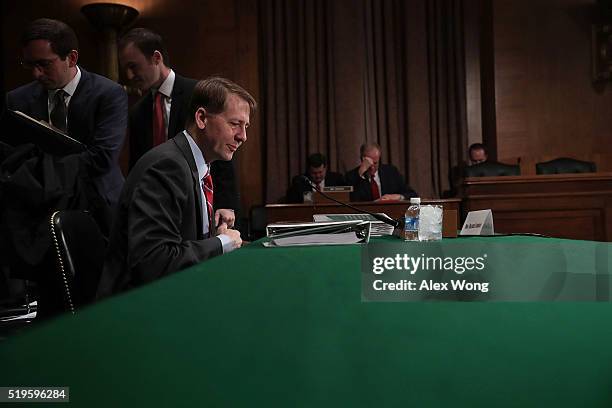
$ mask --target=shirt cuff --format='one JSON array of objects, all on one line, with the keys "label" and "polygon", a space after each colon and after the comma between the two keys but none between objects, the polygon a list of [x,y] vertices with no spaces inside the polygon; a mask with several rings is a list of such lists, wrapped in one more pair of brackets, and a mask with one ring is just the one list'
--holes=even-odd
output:
[{"label": "shirt cuff", "polygon": [[233,243],[233,242],[230,237],[224,234],[221,234],[216,236],[221,242],[222,246],[223,254],[228,253],[234,250],[235,249]]}]

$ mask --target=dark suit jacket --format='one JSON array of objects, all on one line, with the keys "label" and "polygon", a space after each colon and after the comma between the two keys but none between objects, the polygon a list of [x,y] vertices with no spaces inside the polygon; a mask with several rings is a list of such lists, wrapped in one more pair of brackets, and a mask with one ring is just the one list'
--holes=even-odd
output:
[{"label": "dark suit jacket", "polygon": [[[153,99],[152,92],[147,92],[132,108],[129,115],[130,147],[130,167],[131,169],[142,155],[152,148],[153,132],[152,126],[153,116]],[[215,208],[229,208],[239,210],[239,196],[236,186],[234,170],[232,162],[214,161],[211,166],[214,188],[214,200]],[[168,135],[176,135],[184,130],[189,108],[190,100],[197,80],[184,77],[176,74],[175,80],[171,95],[171,104]]]},{"label": "dark suit jacket", "polygon": [[[393,165],[385,164],[380,164],[378,171],[381,183],[381,196],[387,194],[401,194],[407,199],[411,197],[416,197],[417,193],[408,186],[399,172]],[[354,190],[351,196],[351,201],[372,201],[371,185],[369,179],[364,179],[360,177],[358,171],[359,167],[348,172],[345,177],[348,184],[353,186]]]},{"label": "dark suit jacket", "polygon": [[197,168],[186,135],[180,134],[147,152],[130,172],[121,194],[111,233],[110,244],[98,294],[102,297],[146,283],[183,269],[214,256],[222,254],[221,241],[215,237],[205,239],[202,232],[202,209]]},{"label": "dark suit jacket", "polygon": [[[81,78],[75,92],[70,101],[67,114],[67,134],[87,145],[87,150],[80,155],[99,194],[112,206],[117,202],[124,180],[118,164],[118,157],[125,137],[127,124],[127,95],[121,86],[105,77],[89,72],[80,67]],[[35,81],[7,93],[7,108],[21,111],[37,119],[48,121],[48,92],[37,82]]]},{"label": "dark suit jacket", "polygon": [[[304,180],[302,175],[293,177],[292,183],[287,193],[287,203],[303,203],[303,193],[307,192],[312,190],[311,186]],[[344,178],[341,174],[333,172],[327,171],[325,179],[325,186],[341,186],[346,185]],[[304,176],[309,177],[305,172]]]}]

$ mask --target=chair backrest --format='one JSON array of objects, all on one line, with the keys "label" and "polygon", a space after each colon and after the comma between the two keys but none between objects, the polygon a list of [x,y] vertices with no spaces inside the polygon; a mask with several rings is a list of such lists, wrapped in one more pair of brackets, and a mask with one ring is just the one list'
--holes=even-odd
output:
[{"label": "chair backrest", "polygon": [[249,231],[249,240],[253,241],[261,238],[266,235],[267,215],[265,205],[252,206],[250,210]]},{"label": "chair backrest", "polygon": [[489,161],[481,163],[475,165],[469,166],[464,169],[464,177],[476,177],[499,176],[509,176],[520,175],[520,165],[510,165],[492,161]]},{"label": "chair backrest", "polygon": [[62,284],[66,311],[74,312],[76,308],[92,302],[95,298],[103,267],[106,247],[106,241],[97,224],[91,216],[85,211],[66,211],[55,211],[50,218],[50,228],[53,242],[57,268]]},{"label": "chair backrest", "polygon": [[596,164],[593,162],[585,161],[569,158],[558,158],[550,161],[538,163],[536,165],[536,174],[552,174],[575,173],[581,173],[596,172]]}]

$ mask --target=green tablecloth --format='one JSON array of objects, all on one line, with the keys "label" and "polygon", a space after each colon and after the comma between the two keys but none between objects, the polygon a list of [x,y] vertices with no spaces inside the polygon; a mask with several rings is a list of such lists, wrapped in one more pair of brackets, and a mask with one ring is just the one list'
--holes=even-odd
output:
[{"label": "green tablecloth", "polygon": [[[361,302],[360,246],[265,249],[257,243],[237,251],[201,264],[140,289],[100,303],[80,312],[77,316],[66,316],[0,343],[0,386],[69,386],[71,405],[93,407],[128,406],[453,406],[549,406],[612,407],[612,303],[513,303],[455,302],[391,303]],[[590,267],[596,246],[612,244],[558,240],[579,267]],[[509,245],[531,243],[536,251],[540,238],[510,237],[495,239]],[[442,245],[488,245],[485,237],[466,240],[444,240]]]}]

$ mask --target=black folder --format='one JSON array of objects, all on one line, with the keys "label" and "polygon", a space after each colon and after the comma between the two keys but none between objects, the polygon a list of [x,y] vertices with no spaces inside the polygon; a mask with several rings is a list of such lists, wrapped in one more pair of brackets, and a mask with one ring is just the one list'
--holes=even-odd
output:
[{"label": "black folder", "polygon": [[47,123],[33,118],[19,111],[15,111],[7,109],[2,121],[3,128],[0,134],[0,140],[13,146],[17,146],[28,143],[32,143],[36,145],[45,152],[55,155],[63,156],[84,151],[86,147],[84,144],[71,137],[67,134],[53,127]]}]

